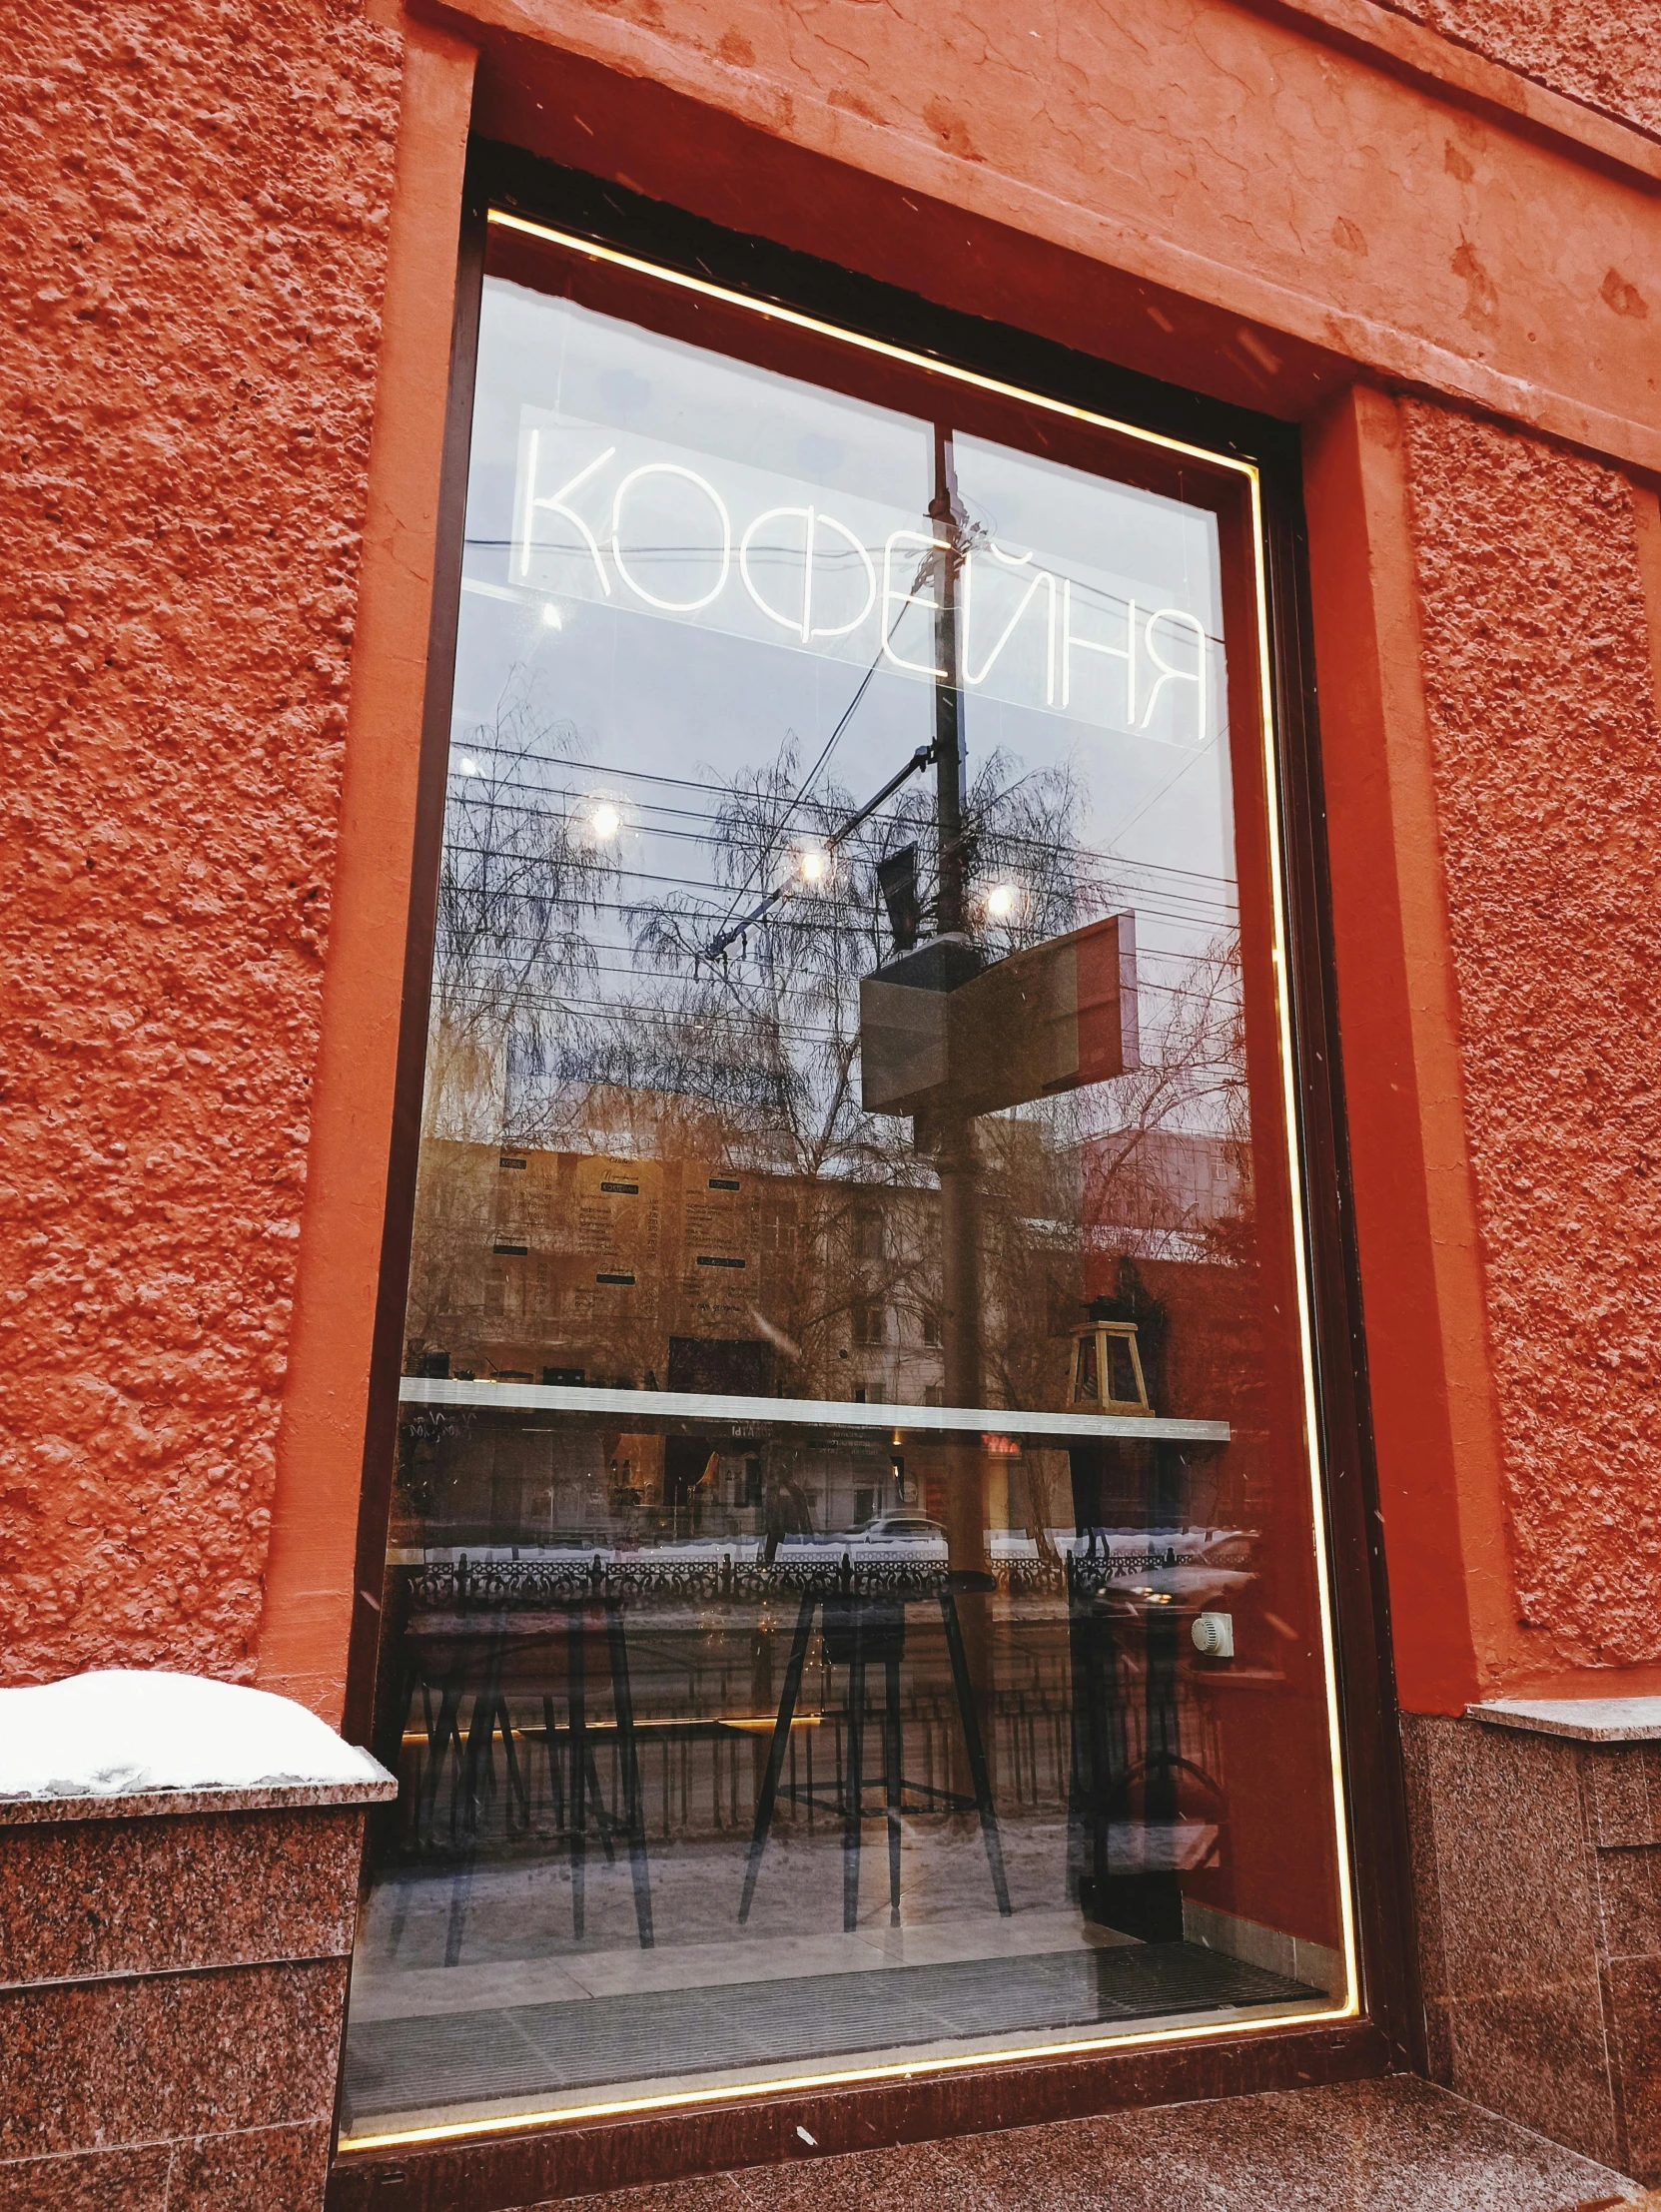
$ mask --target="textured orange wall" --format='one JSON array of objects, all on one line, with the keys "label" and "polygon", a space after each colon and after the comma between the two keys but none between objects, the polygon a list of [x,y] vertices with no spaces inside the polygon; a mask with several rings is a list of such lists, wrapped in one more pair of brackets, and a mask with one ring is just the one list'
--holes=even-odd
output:
[{"label": "textured orange wall", "polygon": [[1661,923],[1656,906],[1661,744],[1632,488],[1622,475],[1580,456],[1425,403],[1403,406],[1421,605],[1422,660],[1458,1009],[1467,1132],[1486,1271],[1488,1330],[1513,1543],[1518,1622],[1561,1664],[1634,1666],[1661,1658]]},{"label": "textured orange wall", "polygon": [[[10,1127],[1,1187],[0,1674],[16,1680],[117,1660],[251,1671],[286,1357],[293,1472],[272,1564],[269,1663],[325,1706],[337,1696],[371,1273],[363,1191],[383,1167],[391,1098],[362,1007],[394,1004],[381,960],[324,1057],[337,1136],[315,1142],[306,1246],[362,1324],[314,1293],[311,1349],[291,1321],[332,889],[343,736],[358,587],[402,42],[332,0],[121,0],[107,9],[30,0],[7,18],[7,133],[0,169],[13,342],[2,358],[6,791],[0,802],[0,1079]],[[652,76],[745,138],[719,214],[774,221],[753,150],[794,143],[839,180],[816,250],[859,214],[858,171],[971,227],[963,268],[886,238],[884,274],[1047,322],[1007,269],[1031,229],[1072,300],[1105,265],[1192,290],[1226,338],[1240,315],[1313,323],[1316,382],[1348,348],[1579,421],[1654,424],[1653,305],[1635,296],[1656,232],[1653,194],[1304,37],[1296,0],[1266,8],[1161,0],[1168,36],[1122,6],[1003,22],[976,41],[847,0],[579,8],[570,0],[472,0],[453,14],[499,21],[491,112],[514,68],[527,108],[580,65],[654,117]],[[1506,1483],[1526,1614],[1560,1663],[1661,1660],[1647,1617],[1648,1265],[1656,1243],[1647,834],[1655,737],[1625,482],[1594,464],[1433,408],[1408,408],[1425,684]],[[1577,98],[1654,125],[1661,107],[1651,14],[1582,0],[1416,0],[1407,12]],[[352,667],[387,726],[364,811],[396,816],[426,608],[425,491],[401,461],[409,518],[386,525],[384,631],[403,689]],[[415,274],[454,270],[454,146],[399,198]],[[435,297],[400,373],[431,399],[444,372]],[[701,139],[660,148],[669,196],[711,190]],[[347,856],[371,905],[388,854],[366,830]],[[572,113],[567,154],[605,166],[590,116]],[[1294,404],[1258,352],[1252,393],[1291,414]],[[453,138],[465,86],[431,128]]]},{"label": "textured orange wall", "polygon": [[[444,16],[482,40],[481,115],[583,167],[605,158],[608,117],[566,52],[601,66],[649,122],[621,167],[659,197],[746,204],[764,234],[793,218],[834,258],[847,251],[854,176],[886,181],[892,197],[852,227],[856,255],[915,263],[909,283],[933,299],[968,275],[979,311],[1061,335],[1090,317],[1073,298],[1034,301],[1048,282],[1094,305],[1100,264],[1218,311],[1217,341],[1259,407],[1283,404],[1281,333],[1327,355],[1326,396],[1342,385],[1341,360],[1661,471],[1660,382],[1653,340],[1657,146],[1543,94],[1553,122],[1509,120],[1534,89],[1440,38],[1414,35],[1411,67],[1376,50],[1379,30],[1399,39],[1413,27],[1369,0],[1036,0],[1016,10],[1003,1],[713,0],[442,0]],[[820,158],[816,198],[759,189],[775,145]],[[1168,309],[1117,289],[1118,319],[1132,348]],[[1019,267],[1021,233],[1081,260],[1071,273],[1041,252],[1039,285]],[[705,114],[739,118],[754,134],[747,149],[696,133]],[[932,229],[918,209],[934,201],[970,218]],[[1486,80],[1481,96],[1437,77],[1441,65]],[[1189,381],[1182,354],[1177,346],[1168,374]]]},{"label": "textured orange wall", "polygon": [[1656,0],[1389,0],[1398,11],[1571,98],[1654,131],[1661,128],[1661,4]]},{"label": "textured orange wall", "polygon": [[[472,48],[420,23],[407,24],[394,201],[382,305],[382,342],[354,646],[331,941],[313,1106],[309,1173],[276,1475],[258,1667],[260,1685],[300,1699],[335,1726],[342,1721],[354,1609],[354,1574],[402,1020],[415,836],[416,793],[458,258],[458,229],[475,60]],[[369,1536],[375,1607],[382,1589],[382,1530]],[[375,1608],[364,1603],[358,1626],[373,1649]]]},{"label": "textured orange wall", "polygon": [[5,790],[0,817],[0,1057],[8,1130],[0,1191],[0,1352],[7,1406],[0,1448],[0,1675],[15,1682],[113,1662],[248,1673],[257,1631],[319,1023],[397,100],[399,40],[344,5],[57,5],[9,10],[1,187],[9,335],[0,371],[6,446],[0,509]]}]

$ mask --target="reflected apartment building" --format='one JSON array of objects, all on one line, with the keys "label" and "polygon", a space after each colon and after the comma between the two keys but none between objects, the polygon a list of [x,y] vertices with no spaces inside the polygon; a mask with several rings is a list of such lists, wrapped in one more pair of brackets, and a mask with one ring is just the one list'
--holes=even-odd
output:
[{"label": "reflected apartment building", "polygon": [[[938,1192],[752,1173],[721,1157],[686,1160],[452,1143],[438,1147],[419,1198],[405,1373],[415,1378],[931,1406],[942,1403]],[[1075,1382],[1080,1325],[1092,1311],[1133,1322],[1151,1405],[1171,1386],[1192,1411],[1227,1402],[1240,1420],[1253,1370],[1245,1299],[1230,1296],[1231,1232],[1241,1202],[1239,1161],[1227,1139],[1143,1129],[1087,1140],[1065,1170],[1090,1196],[1080,1216],[1040,1214],[1042,1162],[1015,1122],[981,1172],[982,1201],[997,1221],[1001,1300],[988,1313],[1003,1356],[1048,1372],[1045,1402],[1064,1405]],[[419,1506],[422,1543],[526,1547],[663,1536],[760,1540],[770,1533],[852,1533],[885,1516],[942,1516],[941,1477],[882,1437],[834,1453],[741,1439],[723,1451],[623,1427],[581,1436],[494,1426],[486,1416],[410,1405],[402,1428],[400,1490]],[[1078,1524],[1068,1455],[998,1439],[1001,1506],[990,1526],[1043,1544]],[[1188,1505],[1197,1525],[1250,1521],[1248,1485],[1199,1467]],[[1126,1487],[1109,1485],[1098,1506],[1131,1526],[1141,1506]],[[690,1119],[685,1095],[668,1103],[672,1126]],[[1014,1342],[1017,1313],[1039,1321]]]}]

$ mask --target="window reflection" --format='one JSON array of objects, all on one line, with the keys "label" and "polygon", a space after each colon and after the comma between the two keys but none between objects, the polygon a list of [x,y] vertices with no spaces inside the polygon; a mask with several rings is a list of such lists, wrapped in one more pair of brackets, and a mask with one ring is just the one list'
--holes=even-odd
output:
[{"label": "window reflection", "polygon": [[1235,479],[1138,461],[1130,441],[706,304],[496,233],[485,290],[379,1707],[382,1748],[405,1787],[380,1835],[356,1970],[348,2070],[349,2134],[1104,2036],[1130,2026],[1275,2018],[1344,2000],[1341,1913],[1269,935],[1247,534]]}]

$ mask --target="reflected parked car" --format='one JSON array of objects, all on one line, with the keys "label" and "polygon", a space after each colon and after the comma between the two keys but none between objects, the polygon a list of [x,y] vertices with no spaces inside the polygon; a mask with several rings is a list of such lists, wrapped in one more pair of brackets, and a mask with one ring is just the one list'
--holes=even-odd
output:
[{"label": "reflected parked car", "polygon": [[938,1522],[914,1512],[891,1512],[875,1516],[854,1533],[855,1540],[891,1543],[932,1543],[944,1547],[947,1541],[946,1530]]}]

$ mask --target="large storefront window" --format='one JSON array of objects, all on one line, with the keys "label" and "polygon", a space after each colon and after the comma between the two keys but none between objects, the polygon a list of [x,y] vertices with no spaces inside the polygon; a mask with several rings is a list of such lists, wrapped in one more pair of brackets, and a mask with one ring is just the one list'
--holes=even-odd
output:
[{"label": "large storefront window", "polygon": [[424,1106],[377,1710],[403,1797],[379,1839],[356,1964],[347,2070],[348,2140],[1226,2028],[1354,2009],[1288,1068],[1255,475],[1249,469],[494,217],[484,280]]}]

